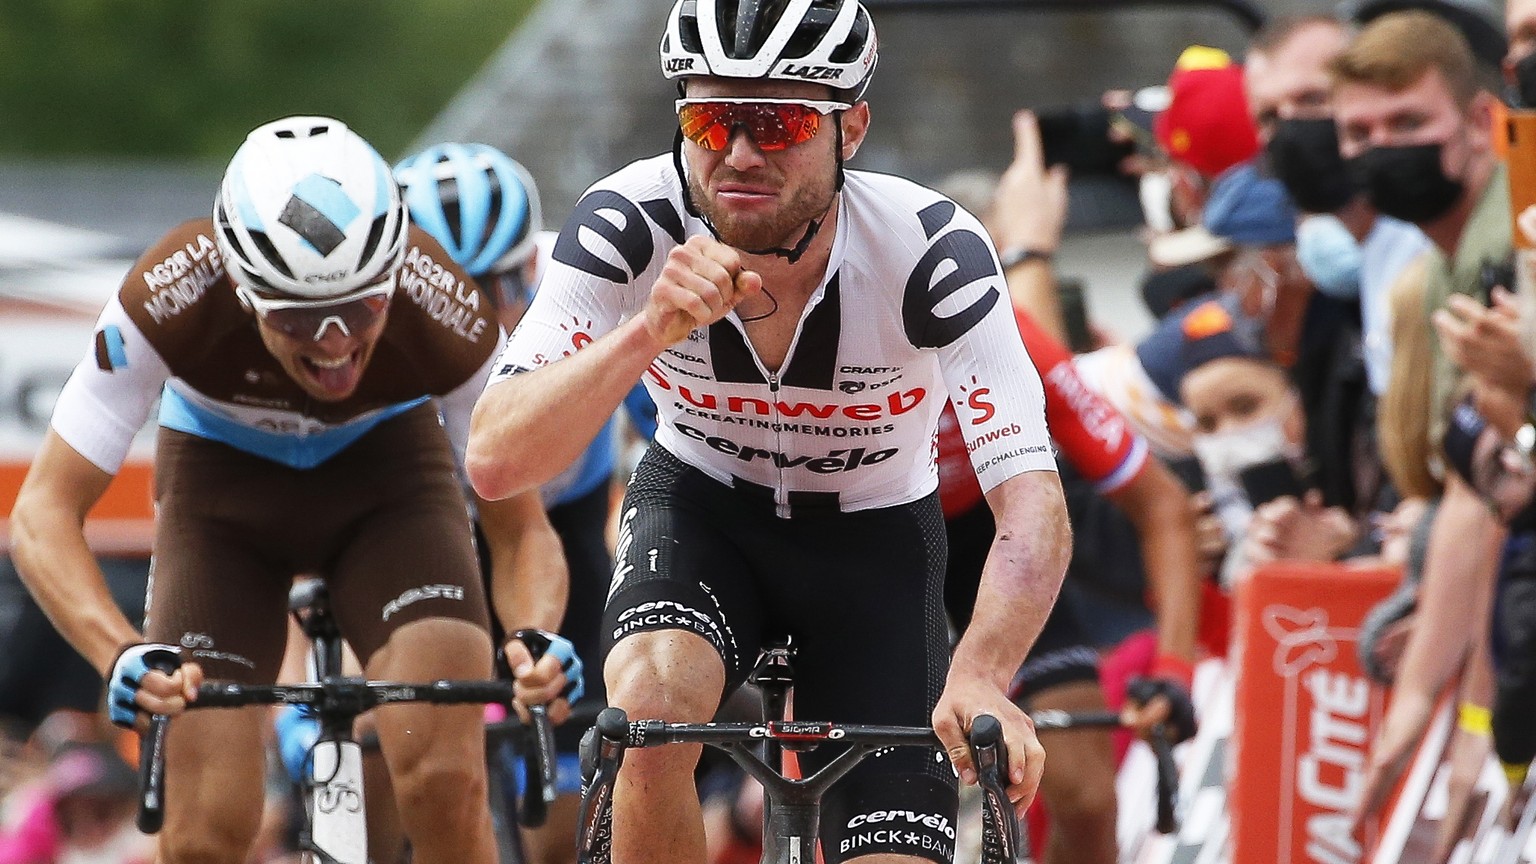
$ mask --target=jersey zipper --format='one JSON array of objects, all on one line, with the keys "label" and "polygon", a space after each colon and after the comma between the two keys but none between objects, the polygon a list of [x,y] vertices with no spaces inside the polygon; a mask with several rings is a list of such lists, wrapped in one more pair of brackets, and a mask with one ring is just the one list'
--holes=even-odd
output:
[{"label": "jersey zipper", "polygon": [[[778,409],[780,383],[777,372],[768,369],[753,345],[744,325],[733,313],[730,319],[741,335],[751,358],[768,383],[771,398],[775,448],[777,453],[785,453],[781,419]],[[805,322],[816,306],[824,299],[826,286],[836,272],[830,268],[822,283],[813,294],[802,311],[780,368],[788,368],[794,357]],[[779,480],[774,490],[775,514],[781,518],[789,518],[791,514],[786,477],[787,468],[781,465],[777,468]]]},{"label": "jersey zipper", "polygon": [[[780,383],[776,372],[768,372],[767,377],[773,411],[775,430],[775,452],[783,453],[783,447],[782,424],[777,421],[779,417],[777,408]],[[791,516],[785,473],[787,469],[781,465],[778,469],[779,479],[775,493],[775,513],[778,517],[787,519]]]}]

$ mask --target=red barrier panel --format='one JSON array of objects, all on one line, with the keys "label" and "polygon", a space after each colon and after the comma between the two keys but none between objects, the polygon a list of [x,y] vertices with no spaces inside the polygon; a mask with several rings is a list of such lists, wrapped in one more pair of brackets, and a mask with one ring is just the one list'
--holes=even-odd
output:
[{"label": "red barrier panel", "polygon": [[1394,590],[1401,577],[1396,569],[1362,569],[1333,564],[1283,562],[1260,569],[1238,588],[1234,643],[1239,664],[1235,696],[1234,756],[1229,783],[1233,864],[1352,864],[1363,860],[1361,847],[1350,835],[1350,813],[1360,798],[1369,749],[1381,725],[1387,701],[1386,692],[1363,674],[1356,656],[1357,628],[1368,610]]}]

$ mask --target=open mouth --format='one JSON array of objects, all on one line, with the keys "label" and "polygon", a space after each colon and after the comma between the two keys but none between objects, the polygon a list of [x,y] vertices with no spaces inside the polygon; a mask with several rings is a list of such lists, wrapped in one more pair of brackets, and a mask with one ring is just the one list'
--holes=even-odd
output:
[{"label": "open mouth", "polygon": [[304,369],[321,388],[327,392],[342,396],[348,395],[355,388],[359,375],[360,349],[338,358],[320,357],[301,355],[299,359]]}]

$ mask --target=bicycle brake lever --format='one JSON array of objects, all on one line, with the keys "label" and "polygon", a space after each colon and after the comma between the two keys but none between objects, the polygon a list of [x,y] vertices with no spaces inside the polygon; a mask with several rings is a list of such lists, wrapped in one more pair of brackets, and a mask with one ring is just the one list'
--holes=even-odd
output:
[{"label": "bicycle brake lever", "polygon": [[[546,821],[549,807],[558,796],[556,747],[553,729],[546,704],[528,706],[532,731],[532,744],[523,752],[524,771],[529,787],[527,794],[520,809],[519,822],[526,827],[535,828],[542,826]],[[552,645],[544,634],[534,629],[521,629],[512,635],[527,647],[534,662],[538,661]]]},{"label": "bicycle brake lever", "polygon": [[1167,737],[1164,724],[1158,723],[1151,729],[1150,744],[1157,759],[1157,800],[1156,829],[1159,833],[1167,835],[1179,831],[1179,822],[1177,817],[1178,801],[1178,770],[1172,755],[1172,748]]},{"label": "bicycle brake lever", "polygon": [[[165,742],[170,716],[156,714],[150,716],[148,728],[141,739],[140,752],[139,781],[140,794],[136,824],[141,833],[154,835],[163,826],[165,782]],[[170,675],[180,666],[180,658],[171,652],[158,650],[147,653],[144,658],[148,668]]]},{"label": "bicycle brake lever", "polygon": [[979,715],[973,720],[969,737],[969,743],[978,785],[983,794],[984,812],[982,839],[982,864],[1013,864],[1027,860],[1027,838],[1023,835],[1016,812],[1006,793],[1008,765],[1008,756],[1000,722],[990,715]]},{"label": "bicycle brake lever", "polygon": [[584,736],[581,747],[581,760],[583,784],[577,827],[577,864],[604,864],[611,861],[611,800],[612,790],[628,744],[630,729],[627,713],[618,707],[607,707],[599,714],[595,724]]}]

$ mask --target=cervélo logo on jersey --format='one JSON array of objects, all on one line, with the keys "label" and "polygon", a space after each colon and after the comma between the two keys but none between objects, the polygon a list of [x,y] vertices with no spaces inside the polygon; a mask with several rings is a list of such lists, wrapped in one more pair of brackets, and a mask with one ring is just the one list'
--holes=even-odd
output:
[{"label": "cerv\u00e9lo logo on jersey", "polygon": [[899,448],[885,448],[874,450],[862,447],[833,449],[823,455],[792,455],[777,451],[741,444],[719,435],[709,435],[698,429],[683,423],[674,423],[675,428],[686,438],[702,442],[712,449],[749,463],[759,459],[769,462],[779,468],[791,468],[802,467],[817,474],[829,474],[851,471],[863,466],[880,464],[898,453]]}]

